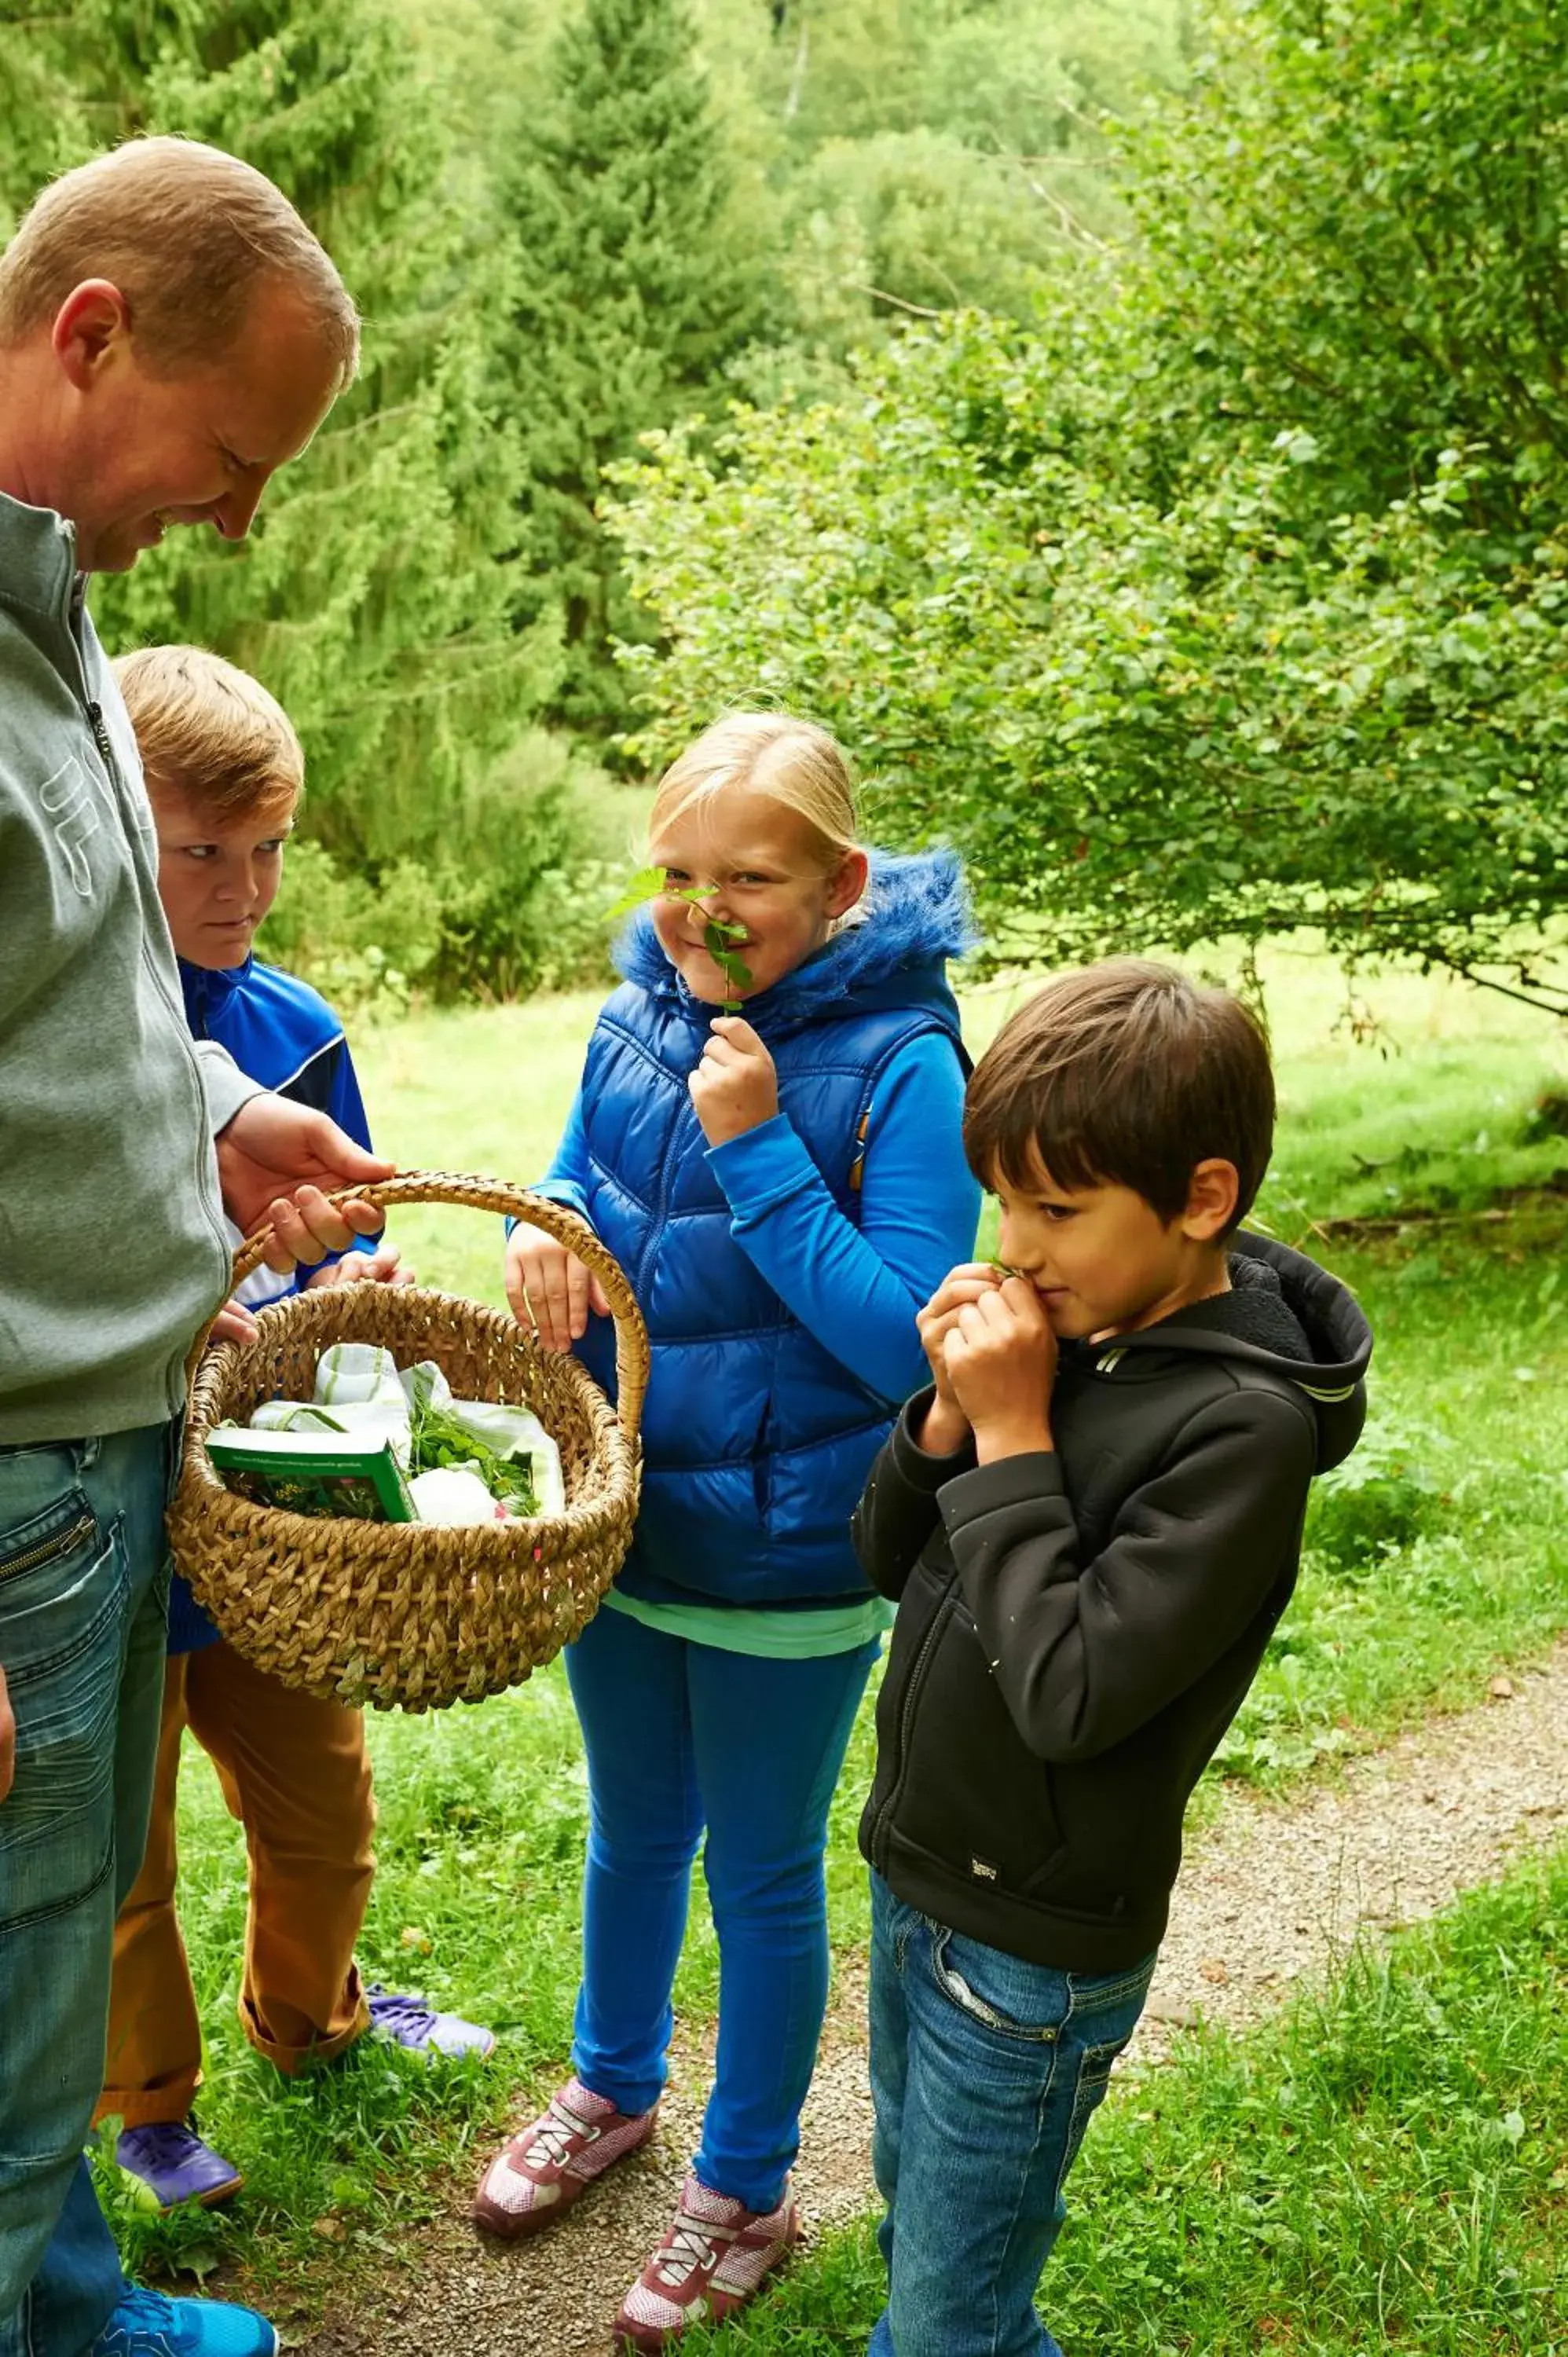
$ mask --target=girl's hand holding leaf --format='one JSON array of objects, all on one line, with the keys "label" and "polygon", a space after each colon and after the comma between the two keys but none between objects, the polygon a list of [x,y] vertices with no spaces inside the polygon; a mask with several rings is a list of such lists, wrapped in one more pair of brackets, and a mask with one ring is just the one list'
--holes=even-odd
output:
[{"label": "girl's hand holding leaf", "polygon": [[698,1121],[710,1146],[724,1144],[776,1116],[779,1111],[777,1071],[771,1055],[752,1027],[737,1016],[715,1017],[701,1060],[689,1077],[688,1085]]},{"label": "girl's hand holding leaf", "polygon": [[521,1222],[509,1238],[504,1266],[508,1302],[519,1324],[532,1329],[544,1348],[564,1352],[585,1332],[588,1314],[609,1315],[609,1305],[597,1277],[552,1235]]}]

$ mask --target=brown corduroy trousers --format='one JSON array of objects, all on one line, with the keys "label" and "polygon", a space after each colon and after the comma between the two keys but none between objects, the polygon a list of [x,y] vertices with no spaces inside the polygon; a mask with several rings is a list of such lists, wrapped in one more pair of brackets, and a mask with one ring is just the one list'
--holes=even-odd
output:
[{"label": "brown corduroy trousers", "polygon": [[201,2026],[177,1910],[176,1804],[181,1739],[187,1726],[215,1763],[229,1810],[244,1828],[249,1857],[249,1907],[239,2015],[250,2043],[285,2073],[333,2058],[364,2030],[370,2018],[353,1957],[373,1875],[371,1779],[360,1712],[299,1693],[250,1666],[224,1641],[169,1659],[147,1849],[116,1925],[105,2084],[97,2117],[118,2114],[128,2126],[185,2118],[200,2079]]}]

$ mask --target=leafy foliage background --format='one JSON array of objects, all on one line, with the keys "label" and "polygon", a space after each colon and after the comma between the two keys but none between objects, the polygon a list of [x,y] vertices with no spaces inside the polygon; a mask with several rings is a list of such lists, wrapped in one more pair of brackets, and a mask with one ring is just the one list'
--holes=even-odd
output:
[{"label": "leafy foliage background", "polygon": [[[58,167],[142,127],[218,138],[272,171],[325,236],[367,314],[366,371],[305,461],[278,481],[244,549],[178,536],[96,600],[111,640],[200,637],[257,671],[291,707],[308,748],[317,896],[336,885],[349,957],[446,994],[510,993],[597,966],[603,908],[636,824],[636,780],[724,705],[759,694],[800,705],[841,731],[869,773],[873,831],[899,845],[951,836],[970,857],[994,955],[1064,957],[1315,926],[1346,954],[1440,962],[1563,1006],[1549,975],[1568,880],[1563,644],[1568,390],[1568,20],[1556,0],[68,0],[47,15],[0,0],[0,218]],[[307,960],[320,929],[285,916]]]}]

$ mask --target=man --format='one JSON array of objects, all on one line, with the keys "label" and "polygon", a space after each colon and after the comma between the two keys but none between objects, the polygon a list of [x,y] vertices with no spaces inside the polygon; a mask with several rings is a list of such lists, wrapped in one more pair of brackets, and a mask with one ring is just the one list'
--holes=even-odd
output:
[{"label": "man", "polygon": [[[274,1266],[318,1258],[380,1223],[368,1205],[334,1210],[320,1189],[388,1174],[323,1115],[255,1088],[218,1049],[191,1046],[156,883],[156,853],[133,734],[81,597],[82,574],[127,568],[172,525],[209,523],[226,539],[244,536],[271,473],[301,454],[357,364],[358,319],[335,268],[292,208],[259,172],[196,143],[148,138],[69,173],[40,195],[0,260],[0,2357],[270,2357],[277,2339],[266,2320],[221,2303],[170,2300],[127,2287],[81,2153],[101,2080],[113,1916],[141,1861],[159,1713],[166,1584],[162,1514],[176,1465],[185,1353],[228,1286],[225,1211],[245,1230],[272,1218]],[[108,1231],[113,1249],[90,1254],[81,1240]]]}]

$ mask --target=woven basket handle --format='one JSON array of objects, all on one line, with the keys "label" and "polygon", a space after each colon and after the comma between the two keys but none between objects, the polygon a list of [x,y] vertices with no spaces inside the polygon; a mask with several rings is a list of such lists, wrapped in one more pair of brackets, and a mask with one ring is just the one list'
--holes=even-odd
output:
[{"label": "woven basket handle", "polygon": [[[579,1216],[550,1200],[508,1182],[451,1172],[421,1170],[404,1172],[389,1179],[332,1190],[327,1200],[336,1204],[355,1200],[382,1208],[417,1202],[443,1203],[512,1217],[543,1230],[572,1252],[600,1280],[616,1322],[618,1415],[629,1441],[637,1438],[650,1363],[647,1329],[624,1272],[589,1225]],[[260,1265],[272,1234],[270,1224],[251,1235],[236,1253],[231,1286],[237,1288]]]}]

